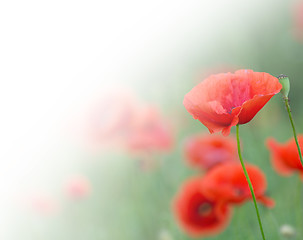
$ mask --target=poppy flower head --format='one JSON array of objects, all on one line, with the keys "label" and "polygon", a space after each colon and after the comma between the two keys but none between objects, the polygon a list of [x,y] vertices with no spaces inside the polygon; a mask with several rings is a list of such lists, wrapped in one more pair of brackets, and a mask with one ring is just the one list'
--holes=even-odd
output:
[{"label": "poppy flower head", "polygon": [[187,181],[183,186],[175,199],[174,204],[174,212],[178,220],[181,227],[191,236],[195,237],[200,236],[205,236],[214,235],[224,230],[224,229],[228,224],[232,214],[230,206],[221,201],[217,199],[213,199],[209,198],[202,192],[201,185],[201,178],[194,178]]},{"label": "poppy flower head", "polygon": [[185,153],[186,159],[191,166],[197,167],[203,170],[207,170],[219,164],[226,162],[232,162],[237,160],[237,145],[236,140],[232,137],[227,138],[220,135],[210,135],[199,135],[191,137],[186,141],[185,148]]},{"label": "poppy flower head", "polygon": [[[293,138],[291,139],[287,142],[283,144],[276,142],[276,140],[272,138],[268,138],[270,139],[267,139],[267,146],[270,152],[271,156],[271,162],[273,167],[280,175],[284,176],[288,176],[292,174],[296,171],[298,171],[302,177],[303,175],[303,168],[301,164],[296,144],[294,139]],[[303,146],[303,135],[298,135],[298,140],[301,150]]]},{"label": "poppy flower head", "polygon": [[[240,204],[251,198],[251,193],[241,165],[237,163],[227,163],[218,166],[209,171],[204,177],[202,185],[205,193],[209,196],[215,198],[219,198],[229,203]],[[258,200],[268,207],[272,207],[274,204],[273,200],[265,196],[265,193],[267,185],[266,179],[264,173],[258,168],[250,164],[245,164],[249,176],[252,183],[257,200]]]},{"label": "poppy flower head", "polygon": [[193,88],[190,92],[186,94],[183,103],[188,112],[196,119],[197,119],[208,128],[211,133],[222,131],[222,134],[226,136],[229,135],[231,127],[240,124],[244,124],[250,121],[262,108],[270,99],[273,95],[278,94],[282,87],[277,78],[270,75],[271,74],[260,72],[254,72],[251,70],[239,70],[234,73],[224,73],[212,75]]}]

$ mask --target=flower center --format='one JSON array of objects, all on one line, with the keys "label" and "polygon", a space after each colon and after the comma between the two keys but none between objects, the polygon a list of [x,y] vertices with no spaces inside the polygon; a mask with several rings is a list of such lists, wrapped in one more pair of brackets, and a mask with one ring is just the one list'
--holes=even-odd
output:
[{"label": "flower center", "polygon": [[244,193],[244,191],[242,189],[238,188],[237,187],[234,191],[235,195],[238,197],[242,196]]},{"label": "flower center", "polygon": [[212,205],[208,203],[204,203],[200,205],[198,209],[198,211],[199,215],[203,216],[207,216],[211,213],[212,209]]}]

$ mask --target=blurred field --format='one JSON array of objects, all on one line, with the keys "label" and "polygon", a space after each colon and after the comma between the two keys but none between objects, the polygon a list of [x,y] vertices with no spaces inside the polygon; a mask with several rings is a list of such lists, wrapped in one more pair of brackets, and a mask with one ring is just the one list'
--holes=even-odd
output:
[{"label": "blurred field", "polygon": [[[215,1],[203,12],[203,4],[199,6],[206,18],[199,18],[199,11],[193,3],[188,10],[195,11],[189,22],[181,18],[173,30],[177,33],[179,24],[183,34],[188,33],[188,36],[170,35],[167,41],[165,34],[173,24],[167,26],[154,42],[160,43],[163,39],[162,50],[151,44],[145,49],[143,40],[139,52],[141,57],[146,52],[149,58],[142,63],[138,61],[139,68],[134,70],[125,81],[113,80],[111,87],[125,86],[131,89],[142,102],[155,104],[173,127],[174,143],[171,151],[151,154],[151,158],[155,166],[145,169],[142,165],[142,159],[127,152],[113,149],[91,152],[81,144],[73,142],[73,134],[58,148],[67,154],[54,159],[51,147],[43,155],[47,161],[39,160],[46,173],[38,171],[34,182],[38,183],[41,174],[41,186],[46,177],[51,184],[52,188],[45,187],[45,193],[50,192],[56,202],[56,210],[46,214],[32,209],[25,209],[19,204],[12,217],[10,228],[6,229],[10,234],[10,239],[53,240],[95,240],[182,240],[191,239],[178,225],[172,212],[171,203],[181,184],[189,177],[200,173],[188,167],[184,161],[183,144],[187,136],[208,131],[203,125],[191,117],[182,104],[184,95],[196,84],[211,73],[225,72],[245,68],[260,72],[267,72],[275,76],[282,73],[288,75],[291,81],[290,102],[296,127],[298,133],[303,133],[303,86],[302,82],[303,70],[303,41],[295,38],[293,34],[294,24],[294,1],[270,1],[265,2],[231,1]],[[268,209],[259,204],[266,239],[284,239],[278,231],[283,224],[293,225],[297,232],[296,240],[303,239],[303,208],[302,183],[297,175],[289,177],[281,177],[272,169],[269,159],[269,152],[264,144],[267,137],[272,136],[282,143],[293,136],[282,97],[278,94],[261,110],[251,122],[240,127],[240,131],[244,160],[258,166],[265,172],[268,183],[268,195],[276,201],[276,208]],[[223,233],[206,239],[243,240],[261,239],[252,201],[240,207],[235,207],[231,223]],[[67,176],[78,173],[87,177],[91,184],[92,192],[88,197],[76,200],[67,197],[63,187]],[[59,114],[66,116],[65,110],[70,106],[74,109],[82,109],[84,104],[77,98],[77,90],[71,91],[73,97],[67,100],[66,109],[60,108]],[[90,102],[90,92],[94,97],[100,86],[100,92],[104,91],[102,83],[98,83],[87,88],[80,98]],[[25,173],[20,181],[25,181],[35,170],[34,164],[31,170]],[[110,73],[119,71],[113,63]],[[83,77],[80,72],[78,76],[85,83],[87,75]],[[98,72],[101,64],[92,68]],[[64,86],[69,89],[71,81]],[[161,14],[171,16],[168,11]],[[101,75],[95,74],[95,81]],[[182,3],[178,9],[182,13]],[[60,160],[65,158],[70,158],[65,162]],[[104,69],[108,70],[107,65],[103,65]],[[101,56],[103,50],[98,49]],[[40,99],[31,99],[35,102]],[[74,98],[76,103],[71,104]],[[44,95],[42,90],[39,95]]]}]

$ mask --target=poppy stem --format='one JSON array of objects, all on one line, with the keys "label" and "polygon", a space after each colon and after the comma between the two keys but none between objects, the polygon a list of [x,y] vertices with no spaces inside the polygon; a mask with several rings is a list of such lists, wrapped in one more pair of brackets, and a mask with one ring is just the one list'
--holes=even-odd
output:
[{"label": "poppy stem", "polygon": [[301,163],[302,167],[303,165],[302,155],[301,151],[298,141],[296,132],[292,116],[290,107],[288,97],[283,97],[285,104],[289,117],[293,131],[294,138],[296,143],[300,159]]},{"label": "poppy stem", "polygon": [[302,196],[301,189],[302,184],[301,181],[300,176],[298,176],[298,180],[296,196],[296,201],[295,205],[298,206],[299,209],[297,209],[297,225],[298,233],[296,234],[301,235],[301,230],[299,233],[299,229],[301,229],[301,219],[302,221],[301,215],[302,209],[301,204],[301,200]]},{"label": "poppy stem", "polygon": [[238,152],[239,157],[244,173],[245,176],[250,189],[250,190],[253,200],[256,212],[259,224],[259,225],[263,240],[265,240],[265,237],[263,229],[259,212],[257,204],[256,199],[253,188],[252,184],[246,169],[244,162],[242,158],[240,145],[239,132],[239,125],[236,125],[237,142]]}]

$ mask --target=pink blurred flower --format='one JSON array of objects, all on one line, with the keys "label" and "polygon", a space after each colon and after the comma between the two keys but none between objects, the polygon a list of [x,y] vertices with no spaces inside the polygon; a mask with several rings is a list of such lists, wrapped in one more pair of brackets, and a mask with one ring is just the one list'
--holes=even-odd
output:
[{"label": "pink blurred flower", "polygon": [[293,8],[293,32],[295,39],[299,41],[299,42],[303,42],[303,1],[300,1],[296,3]]},{"label": "pink blurred flower", "polygon": [[143,108],[137,111],[130,133],[127,140],[127,145],[130,150],[135,151],[145,151],[168,150],[171,148],[173,140],[172,133],[168,123],[160,116],[160,114],[156,108],[152,106],[144,106]]},{"label": "pink blurred flower", "polygon": [[58,210],[58,206],[54,199],[49,196],[40,194],[42,195],[40,195],[34,196],[29,199],[30,205],[33,210],[38,213],[46,216],[55,214]]},{"label": "pink blurred flower", "polygon": [[120,145],[125,142],[125,140],[129,134],[132,123],[135,115],[136,109],[136,103],[134,99],[130,93],[126,92],[117,92],[117,93],[106,96],[95,106],[92,112],[90,119],[88,123],[88,132],[90,141],[94,144],[98,146],[115,146]]},{"label": "pink blurred flower", "polygon": [[128,92],[118,91],[114,93],[104,97],[102,101],[94,108],[92,116],[88,124],[88,137],[93,145],[101,147],[108,147],[116,149],[124,149],[129,150],[133,153],[155,151],[159,150],[161,151],[170,149],[172,142],[172,131],[169,124],[163,118],[156,107],[141,102]]},{"label": "pink blurred flower", "polygon": [[71,198],[76,199],[82,199],[87,197],[91,194],[92,188],[91,190],[91,185],[88,179],[87,179],[83,176],[75,176],[71,178],[70,178],[67,183],[66,186],[66,192]]}]

